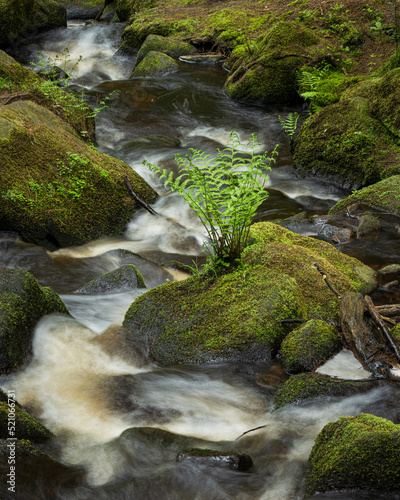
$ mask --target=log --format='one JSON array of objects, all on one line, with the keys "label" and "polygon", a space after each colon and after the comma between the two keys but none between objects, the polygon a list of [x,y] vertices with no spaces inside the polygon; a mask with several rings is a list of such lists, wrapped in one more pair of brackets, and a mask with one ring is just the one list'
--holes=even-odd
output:
[{"label": "log", "polygon": [[353,353],[356,358],[367,371],[378,377],[390,377],[390,371],[394,364],[398,365],[396,357],[393,352],[390,353],[386,352],[386,344],[382,342],[382,337],[375,325],[365,316],[368,309],[367,303],[361,293],[347,292],[343,296],[340,303],[340,310],[342,330],[342,338],[344,343]]},{"label": "log", "polygon": [[367,294],[364,298],[367,305],[367,307],[372,317],[377,324],[383,336],[383,338],[387,345],[389,345],[393,352],[398,362],[400,362],[400,354],[395,343],[394,339],[390,333],[378,311],[376,309],[370,297]]},{"label": "log", "polygon": [[400,304],[387,304],[385,305],[375,306],[377,311],[378,311],[381,316],[391,317],[396,316],[400,316]]},{"label": "log", "polygon": [[130,184],[126,175],[124,175],[123,178],[126,185],[130,193],[134,199],[150,213],[153,215],[158,215],[156,211],[155,211],[145,202],[138,196],[136,194],[133,190]]}]

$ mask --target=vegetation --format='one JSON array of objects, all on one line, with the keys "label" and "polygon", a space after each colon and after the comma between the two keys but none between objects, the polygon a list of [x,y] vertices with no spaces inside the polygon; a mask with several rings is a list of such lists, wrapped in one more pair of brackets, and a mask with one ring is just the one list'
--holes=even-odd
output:
[{"label": "vegetation", "polygon": [[267,180],[267,172],[274,161],[278,146],[270,153],[255,154],[260,145],[254,133],[246,147],[250,154],[244,154],[237,149],[242,145],[237,134],[232,131],[228,145],[224,150],[219,150],[216,158],[200,150],[190,149],[192,157],[187,156],[183,159],[179,154],[175,157],[179,167],[179,176],[174,179],[172,171],[168,176],[167,170],[155,165],[151,164],[145,160],[144,164],[166,180],[164,185],[181,194],[200,219],[208,235],[213,255],[214,267],[237,265],[248,240],[251,222],[258,208],[268,197],[268,193],[264,187]]}]

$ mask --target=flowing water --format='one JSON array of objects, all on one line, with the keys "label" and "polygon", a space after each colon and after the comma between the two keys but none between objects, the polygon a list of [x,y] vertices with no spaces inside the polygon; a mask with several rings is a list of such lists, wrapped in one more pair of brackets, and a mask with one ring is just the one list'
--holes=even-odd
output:
[{"label": "flowing water", "polygon": [[[200,255],[205,237],[202,226],[179,196],[171,194],[142,164],[143,159],[172,168],[175,153],[186,154],[189,146],[213,152],[226,146],[232,128],[245,143],[255,132],[263,149],[270,150],[279,142],[279,159],[270,174],[268,184],[270,196],[259,212],[258,219],[268,220],[290,216],[302,211],[312,214],[322,214],[347,193],[316,179],[302,180],[295,175],[287,140],[277,117],[292,110],[284,107],[267,109],[247,106],[231,101],[223,94],[222,87],[226,74],[222,67],[181,64],[181,72],[157,79],[129,79],[134,60],[116,56],[122,25],[86,25],[75,21],[65,29],[54,30],[18,50],[17,57],[25,63],[38,60],[37,51],[55,59],[68,47],[72,66],[80,55],[84,56],[72,75],[73,83],[88,87],[91,104],[95,105],[110,92],[109,108],[98,115],[96,123],[97,142],[100,150],[122,159],[143,176],[161,195],[153,207],[162,217],[155,218],[140,210],[129,223],[124,237],[106,239],[50,253],[40,247],[22,242],[12,233],[0,234],[0,266],[25,269],[33,274],[41,284],[52,287],[61,297],[74,317],[51,315],[42,319],[35,330],[32,362],[18,373],[0,380],[2,389],[15,389],[17,400],[31,410],[55,435],[64,463],[84,466],[87,475],[82,484],[71,490],[60,485],[56,499],[189,499],[292,500],[301,498],[305,465],[316,435],[325,424],[343,415],[353,415],[365,411],[400,421],[399,410],[392,402],[394,389],[375,390],[366,395],[337,399],[270,412],[274,383],[254,383],[262,375],[269,374],[272,381],[284,379],[277,361],[261,366],[224,365],[202,366],[180,366],[162,369],[149,362],[137,348],[122,344],[119,331],[126,309],[143,290],[97,296],[73,293],[84,283],[124,264],[124,255],[118,249],[128,249],[135,253],[135,263],[149,288],[186,277],[184,273],[158,265],[167,259],[187,261]],[[222,450],[239,449],[253,457],[254,466],[247,473],[175,460],[183,441],[187,449],[196,446]],[[350,353],[343,353],[321,369],[327,373],[349,378],[366,377]],[[139,427],[159,428],[178,434],[165,445],[150,435],[136,432]],[[357,493],[317,495],[319,499],[375,499],[380,497]],[[167,136],[176,140],[166,144],[156,138],[142,140],[149,136]],[[20,484],[21,498],[47,498],[39,495],[32,496]],[[132,147],[136,139],[141,139],[141,147]]]}]

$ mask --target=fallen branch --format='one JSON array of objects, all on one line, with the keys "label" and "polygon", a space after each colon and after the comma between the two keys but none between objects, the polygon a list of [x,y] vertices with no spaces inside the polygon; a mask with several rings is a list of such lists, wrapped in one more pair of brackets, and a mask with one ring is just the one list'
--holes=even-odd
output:
[{"label": "fallen branch", "polygon": [[396,316],[400,316],[400,304],[389,304],[385,305],[375,306],[376,310],[378,311],[381,316],[391,317]]},{"label": "fallen branch", "polygon": [[139,197],[136,194],[133,190],[130,184],[126,175],[123,176],[126,185],[132,197],[150,213],[153,215],[158,215],[150,206]]},{"label": "fallen branch", "polygon": [[367,305],[368,310],[376,323],[380,329],[384,337],[384,340],[390,345],[392,349],[395,354],[397,361],[400,362],[400,354],[395,343],[394,339],[390,333],[378,311],[376,309],[371,299],[368,295],[365,295],[364,299]]},{"label": "fallen branch", "polygon": [[340,299],[343,297],[340,294],[333,286],[330,282],[325,271],[318,263],[314,263],[313,266],[319,271],[322,276],[323,279],[330,290]]}]

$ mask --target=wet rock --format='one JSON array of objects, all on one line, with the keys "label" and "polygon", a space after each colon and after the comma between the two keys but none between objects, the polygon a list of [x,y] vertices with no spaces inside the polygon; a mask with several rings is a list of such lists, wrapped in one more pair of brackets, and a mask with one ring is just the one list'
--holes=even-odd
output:
[{"label": "wet rock", "polygon": [[[304,174],[318,175],[330,180],[334,185],[353,189],[377,182],[387,175],[387,165],[382,160],[382,147],[389,147],[390,141],[387,137],[387,131],[380,121],[373,116],[368,101],[361,97],[353,97],[325,107],[312,115],[304,122],[294,142],[294,153],[293,158],[299,171]],[[350,205],[360,199],[352,195]]]},{"label": "wet rock", "polygon": [[[15,400],[15,393],[10,394],[11,398],[10,400],[7,394],[0,390],[0,440],[4,439],[5,440],[11,436],[19,439],[26,439],[38,443],[48,440],[52,435],[50,431],[42,424],[35,419],[20,406]],[[16,418],[12,418],[13,427],[9,429],[10,415]],[[14,433],[10,435],[10,429]]]},{"label": "wet rock", "polygon": [[220,467],[224,467],[243,472],[249,469],[253,464],[252,458],[248,455],[235,452],[226,452],[222,453],[214,450],[197,448],[193,448],[182,452],[177,456],[177,462],[187,462],[202,466]]},{"label": "wet rock", "polygon": [[320,320],[311,320],[289,333],[282,343],[281,350],[283,364],[286,371],[291,374],[307,371],[311,371],[339,352],[343,347],[337,331],[335,327]]},{"label": "wet rock", "polygon": [[389,178],[382,180],[355,192],[332,207],[328,214],[336,214],[350,206],[356,203],[365,207],[377,209],[396,216],[400,216],[400,175],[394,175]]},{"label": "wet rock", "polygon": [[141,47],[137,55],[136,66],[144,59],[146,55],[153,51],[160,52],[169,56],[174,57],[178,57],[182,55],[186,55],[196,53],[197,49],[188,43],[157,35],[149,35],[144,42]]},{"label": "wet rock", "polygon": [[[157,193],[137,174],[127,165],[94,149],[67,123],[47,109],[29,101],[17,101],[0,109],[0,179],[4,194],[0,199],[0,230],[15,230],[24,239],[52,250],[65,246],[77,245],[103,236],[121,234],[138,206],[126,188],[122,174],[126,174],[135,194],[151,205],[157,197]],[[26,167],[29,163],[30,185],[26,181]]]},{"label": "wet rock", "polygon": [[385,283],[390,281],[391,280],[400,276],[400,264],[392,264],[384,267],[380,269],[376,272],[377,277],[380,283]]},{"label": "wet rock", "polygon": [[36,34],[40,31],[57,27],[66,26],[67,16],[66,10],[62,3],[52,0],[37,0],[34,2],[18,2],[14,0],[3,0],[0,9],[0,49],[11,45],[17,41],[19,37],[32,35]]},{"label": "wet rock", "polygon": [[349,242],[354,236],[355,233],[350,229],[346,228],[342,229],[331,237],[331,241],[336,244],[341,244]]},{"label": "wet rock", "polygon": [[150,51],[143,59],[135,68],[129,78],[142,77],[158,77],[162,76],[179,71],[180,71],[179,65],[169,56],[160,52]]},{"label": "wet rock", "polygon": [[279,388],[274,395],[273,401],[275,410],[289,404],[304,405],[307,401],[311,401],[316,398],[339,397],[346,397],[352,395],[365,393],[377,387],[380,387],[381,382],[374,380],[361,380],[353,381],[340,379],[317,373],[311,374],[298,374],[291,377]]},{"label": "wet rock", "polygon": [[223,54],[207,54],[201,53],[203,54],[189,55],[184,55],[179,57],[180,61],[193,64],[201,64],[212,65],[220,63],[226,58]]},{"label": "wet rock", "polygon": [[330,240],[341,231],[342,231],[342,228],[333,225],[328,223],[324,223],[321,227],[318,232],[318,236],[328,241]]},{"label": "wet rock", "polygon": [[[83,469],[79,467],[73,467],[62,464],[33,445],[27,440],[19,439],[11,444],[8,440],[0,440],[0,494],[1,498],[8,499],[14,496],[21,499],[46,498],[54,498],[58,495],[61,484],[64,490],[74,488],[83,483],[85,473]],[[14,490],[7,489],[13,485],[7,482],[13,480],[9,474],[15,472],[14,480]],[[9,462],[11,456],[16,456],[14,465]],[[13,465],[14,469],[10,470]]]},{"label": "wet rock", "polygon": [[400,427],[387,420],[364,413],[354,417],[341,417],[338,421],[327,424],[318,435],[309,458],[309,467],[306,478],[306,495],[310,495],[318,491],[354,489],[359,489],[365,491],[395,493],[400,490],[400,470],[397,466],[400,460]]},{"label": "wet rock", "polygon": [[165,136],[159,135],[152,135],[150,136],[140,137],[123,143],[119,145],[117,149],[123,150],[125,152],[129,152],[130,150],[139,149],[168,148],[175,148],[179,147],[181,143],[179,139],[174,137]]},{"label": "wet rock", "polygon": [[257,41],[259,48],[253,54],[246,51],[229,64],[231,70],[224,87],[226,94],[233,99],[243,102],[258,104],[274,104],[278,102],[291,103],[298,102],[299,96],[297,91],[296,74],[297,69],[304,64],[304,57],[309,59],[313,47],[322,42],[313,31],[299,24],[290,22],[281,22],[272,28]]},{"label": "wet rock", "polygon": [[357,231],[357,239],[370,238],[377,238],[381,229],[381,225],[379,219],[371,214],[366,212],[359,220]]},{"label": "wet rock", "polygon": [[142,276],[135,266],[131,264],[127,264],[113,271],[104,274],[84,285],[74,292],[80,294],[92,294],[90,295],[113,293],[119,293],[129,291],[138,288],[146,288],[144,281]]},{"label": "wet rock", "polygon": [[40,286],[30,273],[16,269],[0,268],[0,373],[6,373],[16,369],[29,359],[32,353],[32,345],[33,331],[36,324],[42,316],[55,312],[68,314],[68,310],[55,292],[49,288]]}]

